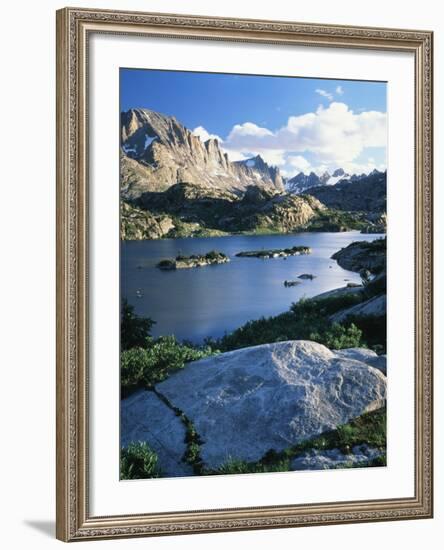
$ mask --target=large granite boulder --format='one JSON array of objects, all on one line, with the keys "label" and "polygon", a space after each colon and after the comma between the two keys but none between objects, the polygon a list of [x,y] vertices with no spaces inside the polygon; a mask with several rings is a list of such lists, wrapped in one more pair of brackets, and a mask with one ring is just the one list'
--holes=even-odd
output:
[{"label": "large granite boulder", "polygon": [[[156,390],[182,411],[191,420],[202,439],[201,456],[206,466],[212,468],[218,467],[230,458],[254,461],[261,459],[270,448],[278,451],[347,422],[365,412],[382,407],[386,398],[386,377],[364,360],[350,359],[333,352],[324,346],[310,341],[287,341],[242,349],[194,362],[156,386]],[[151,414],[148,408],[144,415]]]}]

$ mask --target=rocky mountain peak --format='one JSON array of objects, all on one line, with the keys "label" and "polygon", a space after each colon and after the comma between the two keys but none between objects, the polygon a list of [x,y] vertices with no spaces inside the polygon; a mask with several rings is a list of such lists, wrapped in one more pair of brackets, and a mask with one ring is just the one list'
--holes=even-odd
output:
[{"label": "rocky mountain peak", "polygon": [[[276,189],[280,191],[284,190],[284,185],[282,177],[278,168],[274,166],[270,166],[262,157],[259,153],[254,157],[233,163],[238,167],[242,169],[257,180],[258,175],[263,178],[270,179],[273,183]],[[257,183],[253,184],[257,186]]]},{"label": "rocky mountain peak", "polygon": [[[325,171],[319,178],[320,183],[325,183],[329,180],[331,176],[328,171]],[[313,174],[313,172],[310,173]]]},{"label": "rocky mountain peak", "polygon": [[205,187],[242,193],[251,185],[277,190],[283,190],[283,183],[278,168],[269,167],[259,154],[245,163],[231,162],[217,139],[211,138],[204,142],[183,125],[174,117],[146,109],[132,109],[121,114],[121,143],[122,153],[121,173],[126,185],[122,186],[126,198],[136,198],[146,191],[162,191],[180,182],[187,182]]},{"label": "rocky mountain peak", "polygon": [[335,177],[345,176],[345,172],[342,168],[338,168],[333,172],[332,176]]}]

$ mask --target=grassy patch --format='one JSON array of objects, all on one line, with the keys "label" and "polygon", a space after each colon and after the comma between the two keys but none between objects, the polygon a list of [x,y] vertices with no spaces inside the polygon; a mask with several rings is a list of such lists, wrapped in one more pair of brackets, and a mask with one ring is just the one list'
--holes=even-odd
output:
[{"label": "grassy patch", "polygon": [[182,420],[184,423],[186,430],[185,442],[187,446],[187,449],[182,460],[191,465],[196,476],[197,475],[201,475],[203,470],[203,465],[200,452],[203,441],[197,432],[193,423],[182,412]]},{"label": "grassy patch", "polygon": [[158,455],[144,442],[132,442],[126,447],[121,449],[120,464],[120,480],[156,478],[161,477],[162,472],[158,463]]}]

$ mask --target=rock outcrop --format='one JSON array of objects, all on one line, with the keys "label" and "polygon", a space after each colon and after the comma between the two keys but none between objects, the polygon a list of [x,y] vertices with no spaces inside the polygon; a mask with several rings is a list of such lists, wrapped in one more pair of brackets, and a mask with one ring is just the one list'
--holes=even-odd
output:
[{"label": "rock outcrop", "polygon": [[304,453],[291,461],[291,470],[311,470],[348,468],[361,463],[367,463],[382,455],[381,450],[365,445],[355,445],[349,454],[344,454],[338,449],[332,449],[321,451],[313,449]]},{"label": "rock outcrop", "polygon": [[165,214],[161,214],[155,215],[147,211],[140,209],[122,201],[120,211],[120,236],[122,240],[132,240],[155,239],[163,238],[171,231],[175,229],[175,225],[172,218]]},{"label": "rock outcrop", "polygon": [[298,230],[326,208],[313,197],[304,197],[289,195],[281,195],[269,190],[255,186],[249,186],[241,198],[230,191],[206,188],[191,183],[180,183],[172,186],[163,192],[144,192],[134,203],[139,209],[149,212],[155,216],[167,216],[180,220],[180,224],[189,226],[193,225],[201,231],[218,231],[230,234],[244,232],[264,231],[286,233]]},{"label": "rock outcrop", "polygon": [[386,299],[386,294],[378,295],[353,306],[341,310],[333,314],[330,318],[331,321],[340,323],[346,321],[347,319],[355,316],[360,317],[380,317],[386,315],[387,302]]},{"label": "rock outcrop", "polygon": [[[187,416],[202,439],[201,457],[206,467],[217,468],[229,458],[256,461],[271,449],[279,451],[344,423],[364,413],[382,407],[386,398],[386,380],[383,374],[363,360],[351,359],[331,351],[326,347],[311,341],[288,341],[242,349],[194,362],[156,386],[156,391]],[[152,415],[149,402],[146,407],[139,409],[139,422],[135,417],[133,422],[152,423]],[[133,430],[141,430],[133,425]]]},{"label": "rock outcrop", "polygon": [[363,270],[367,270],[371,273],[375,274],[379,274],[385,271],[386,267],[386,239],[377,239],[373,241],[356,241],[338,251],[332,255],[332,259],[335,259],[342,268],[348,270],[358,272]]}]

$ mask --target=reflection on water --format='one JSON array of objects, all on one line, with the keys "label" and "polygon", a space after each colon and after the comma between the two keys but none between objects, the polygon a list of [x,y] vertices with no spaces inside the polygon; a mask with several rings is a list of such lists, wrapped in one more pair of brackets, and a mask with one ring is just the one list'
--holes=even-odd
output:
[{"label": "reflection on water", "polygon": [[[218,337],[240,326],[249,320],[277,314],[287,310],[291,304],[304,296],[309,297],[347,284],[347,281],[360,282],[360,275],[341,269],[330,255],[355,240],[373,240],[383,235],[363,235],[357,232],[340,233],[301,233],[296,235],[242,236],[153,240],[123,242],[121,246],[121,295],[133,304],[138,315],[151,317],[157,322],[152,332],[154,336],[173,334],[180,340],[186,339],[198,343],[208,336]],[[162,259],[173,258],[180,254],[204,254],[213,249],[223,252],[230,257],[231,263],[173,271],[161,271],[154,266]],[[240,251],[290,247],[304,245],[312,247],[312,254],[292,257],[263,260],[255,258],[236,258],[235,254]],[[314,274],[316,278],[312,280],[301,280],[301,284],[291,287],[284,287],[284,280],[295,280],[302,273]]]}]

